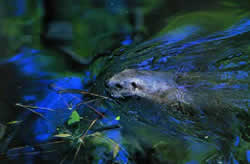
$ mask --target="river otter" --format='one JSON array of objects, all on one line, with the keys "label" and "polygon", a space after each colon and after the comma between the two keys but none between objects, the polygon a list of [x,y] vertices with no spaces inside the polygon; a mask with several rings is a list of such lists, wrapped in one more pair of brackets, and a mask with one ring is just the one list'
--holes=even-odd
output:
[{"label": "river otter", "polygon": [[241,83],[236,80],[234,82],[233,78],[227,83],[225,83],[225,80],[221,73],[191,73],[150,71],[131,69],[125,69],[125,70],[115,75],[108,80],[106,84],[110,93],[112,97],[117,98],[123,98],[131,96],[135,96],[147,99],[153,102],[163,104],[171,107],[171,109],[176,109],[173,111],[183,111],[187,112],[187,110],[204,112],[207,113],[207,112],[211,113],[212,111],[218,113],[224,110],[228,111],[232,109],[241,108],[244,106],[242,102],[244,95],[243,91],[235,89],[237,83],[239,87]]},{"label": "river otter", "polygon": [[178,85],[175,80],[176,76],[174,73],[168,72],[145,71],[141,70],[129,69],[125,69],[125,70],[117,74],[110,78],[107,82],[107,86],[109,89],[111,96],[115,98],[122,98],[130,96],[137,96],[145,98],[162,104],[162,103],[166,104],[171,105],[178,103],[182,103],[187,104],[191,103],[192,97],[187,94],[187,90],[185,88]]}]

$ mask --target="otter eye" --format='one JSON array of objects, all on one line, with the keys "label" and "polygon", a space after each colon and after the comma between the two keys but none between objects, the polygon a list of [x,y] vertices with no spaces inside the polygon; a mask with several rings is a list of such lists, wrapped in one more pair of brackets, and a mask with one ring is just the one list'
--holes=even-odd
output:
[{"label": "otter eye", "polygon": [[115,87],[119,89],[122,89],[123,88],[122,85],[121,86],[118,82],[116,85],[115,83]]},{"label": "otter eye", "polygon": [[134,89],[138,87],[137,86],[135,82],[132,82],[131,84]]}]

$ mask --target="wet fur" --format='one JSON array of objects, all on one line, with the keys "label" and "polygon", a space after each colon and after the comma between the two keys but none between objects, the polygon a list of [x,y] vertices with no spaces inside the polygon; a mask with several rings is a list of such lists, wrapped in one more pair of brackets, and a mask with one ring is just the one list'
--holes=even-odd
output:
[{"label": "wet fur", "polygon": [[115,98],[122,98],[130,96],[137,96],[151,100],[160,103],[164,104],[173,105],[177,103],[183,103],[187,104],[191,102],[192,98],[188,95],[184,88],[178,86],[175,81],[175,77],[176,77],[173,73],[169,72],[144,71],[140,70],[130,69],[125,69],[125,70],[115,75],[108,80],[107,83],[111,96]]}]

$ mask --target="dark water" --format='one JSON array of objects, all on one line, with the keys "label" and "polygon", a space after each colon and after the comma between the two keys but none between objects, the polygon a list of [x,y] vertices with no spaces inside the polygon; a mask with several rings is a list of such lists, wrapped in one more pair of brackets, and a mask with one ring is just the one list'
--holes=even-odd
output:
[{"label": "dark water", "polygon": [[[169,146],[168,139],[174,136],[180,140],[178,141],[183,143],[181,150],[191,150],[195,152],[195,147],[198,146],[195,156],[189,155],[203,163],[216,163],[220,161],[224,163],[229,163],[235,160],[233,153],[237,148],[239,136],[247,136],[244,127],[248,121],[242,119],[241,115],[248,115],[249,103],[249,92],[248,88],[249,80],[249,49],[246,43],[249,42],[249,34],[250,26],[249,21],[246,17],[223,31],[210,33],[206,36],[198,37],[196,35],[202,27],[196,26],[184,26],[174,30],[162,37],[148,41],[129,50],[120,49],[121,52],[117,52],[113,53],[113,62],[104,72],[104,80],[115,74],[112,72],[119,72],[127,68],[131,68],[143,70],[147,70],[179,72],[186,72],[189,77],[186,79],[187,84],[191,86],[191,92],[196,94],[200,99],[201,104],[207,104],[208,109],[207,113],[204,117],[192,119],[187,116],[178,116],[178,114],[171,115],[171,112],[166,112],[165,108],[158,105],[154,105],[146,100],[131,100],[121,101],[122,105],[118,106],[114,105],[113,109],[115,112],[117,108],[121,108],[126,123],[129,127],[133,126],[134,131],[124,133],[127,135],[131,133],[140,138],[143,142],[154,145],[158,141],[166,142],[165,149]],[[221,105],[216,105],[216,102],[210,101],[213,96],[218,96]],[[211,154],[217,154],[214,159],[209,159]],[[246,137],[241,137],[247,143],[249,139]],[[120,63],[120,67],[116,67],[116,63]],[[184,80],[179,84],[185,84]],[[99,89],[103,88],[101,83]],[[198,77],[193,77],[198,74]],[[104,81],[102,79],[97,81]],[[243,160],[242,163],[247,162]]]},{"label": "dark water", "polygon": [[[250,28],[250,17],[246,0],[239,3],[231,1],[216,1],[217,5],[211,2],[201,3],[193,1],[188,4],[183,1],[170,1],[155,3],[155,8],[151,7],[154,3],[150,1],[145,1],[146,7],[142,10],[145,15],[143,29],[137,19],[133,20],[135,14],[126,7],[143,4],[139,2],[115,1],[108,1],[96,1],[93,9],[89,6],[84,10],[94,10],[88,15],[96,22],[100,21],[95,7],[105,6],[105,11],[117,15],[130,18],[129,24],[141,32],[124,32],[118,33],[118,38],[108,34],[111,30],[105,26],[105,30],[100,29],[91,31],[84,31],[79,20],[73,45],[82,46],[78,53],[83,54],[91,51],[93,47],[99,47],[97,52],[102,54],[87,65],[79,65],[68,56],[52,49],[54,45],[49,48],[41,46],[38,51],[37,45],[25,41],[23,47],[11,52],[16,55],[8,54],[3,55],[12,57],[1,61],[0,70],[1,74],[0,101],[1,106],[0,123],[7,126],[4,137],[0,139],[0,163],[73,163],[136,163],[184,163],[188,164],[205,163],[250,163],[249,96],[248,86],[249,82]],[[107,79],[126,68],[132,68],[142,70],[165,71],[187,73],[187,78],[179,81],[179,85],[190,85],[190,91],[200,97],[199,102],[208,108],[205,114],[195,118],[191,116],[172,111],[168,107],[142,99],[134,98],[113,101],[100,99],[89,104],[105,116],[103,117],[86,106],[77,106],[81,101],[86,102],[97,98],[80,94],[69,93],[61,94],[55,91],[62,89],[82,89],[107,96],[104,83]],[[56,10],[54,17],[45,18],[50,20],[56,19],[69,19],[81,10],[80,5],[74,10],[65,12],[64,16],[59,14],[63,11]],[[94,33],[102,32],[107,36],[101,43],[113,40],[111,46],[104,45],[96,46],[97,41],[90,41]],[[56,111],[36,109],[42,116],[16,105],[17,103],[49,108]],[[66,125],[73,110],[77,110],[82,118],[80,122],[72,125]],[[74,157],[79,145],[79,139],[94,121],[98,118],[97,122],[87,131],[85,141],[76,157]],[[16,38],[23,36],[17,32],[7,31],[8,37]],[[57,138],[53,136],[60,133],[72,134],[67,138]],[[116,22],[116,19],[108,19],[123,27],[127,27],[123,21]],[[219,104],[210,100],[210,96],[218,96]],[[22,123],[7,124],[12,121],[19,121]],[[117,34],[114,24],[111,29]],[[89,49],[82,43],[93,46]],[[17,13],[24,13],[21,9]],[[11,50],[16,46],[6,49]],[[80,59],[84,56],[79,55]]]}]

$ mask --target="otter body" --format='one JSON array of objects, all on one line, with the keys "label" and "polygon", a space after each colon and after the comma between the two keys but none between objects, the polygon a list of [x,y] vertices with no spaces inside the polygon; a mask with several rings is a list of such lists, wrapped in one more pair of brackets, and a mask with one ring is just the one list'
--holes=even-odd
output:
[{"label": "otter body", "polygon": [[126,69],[117,74],[116,74],[107,81],[108,90],[113,98],[122,98],[132,96],[144,98],[156,103],[164,104],[169,106],[173,109],[184,111],[182,112],[189,110],[202,111],[206,113],[217,112],[225,110],[227,111],[241,109],[245,109],[244,102],[245,98],[247,95],[244,91],[234,87],[237,86],[245,87],[246,86],[237,80],[233,80],[233,77],[238,75],[232,75],[232,80],[226,81],[223,73],[198,73],[182,73],[150,71],[131,69]]}]

